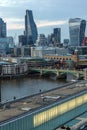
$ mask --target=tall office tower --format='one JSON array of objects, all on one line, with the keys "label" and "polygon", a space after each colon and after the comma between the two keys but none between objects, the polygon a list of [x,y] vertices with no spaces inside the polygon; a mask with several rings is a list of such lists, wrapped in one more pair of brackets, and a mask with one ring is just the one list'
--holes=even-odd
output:
[{"label": "tall office tower", "polygon": [[6,24],[2,19],[1,17],[0,20],[0,38],[2,38],[6,37]]},{"label": "tall office tower", "polygon": [[53,33],[54,37],[54,41],[55,43],[60,44],[61,42],[61,28],[54,28],[54,32]]},{"label": "tall office tower", "polygon": [[31,45],[35,43],[37,38],[37,28],[33,18],[33,15],[31,10],[26,10],[25,21],[25,35],[27,39],[27,45]]},{"label": "tall office tower", "polygon": [[73,18],[75,19],[70,19],[69,22],[69,27],[70,41],[70,45],[73,46],[81,46],[85,43],[83,43],[84,41],[85,35],[86,21],[79,18]]}]

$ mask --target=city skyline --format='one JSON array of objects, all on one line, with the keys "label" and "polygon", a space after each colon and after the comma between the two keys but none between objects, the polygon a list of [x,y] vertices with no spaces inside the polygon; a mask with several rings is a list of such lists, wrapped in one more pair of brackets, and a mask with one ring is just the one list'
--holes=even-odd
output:
[{"label": "city skyline", "polygon": [[[4,19],[4,20],[7,24],[7,30],[8,36],[11,35],[16,37],[19,35],[23,34],[24,28],[24,18],[26,9],[32,10],[33,12],[34,19],[36,24],[38,28],[38,33],[44,33],[45,35],[49,34],[53,32],[53,28],[57,27],[59,28],[60,26],[61,30],[61,33],[62,39],[70,37],[69,36],[69,27],[68,22],[69,18],[75,18],[80,17],[78,18],[86,19],[87,21],[86,10],[86,5],[87,1],[85,0],[84,1],[84,2],[80,0],[74,1],[65,0],[59,1],[61,0],[55,0],[55,2],[51,0],[46,1],[46,0],[41,1],[39,0],[36,1],[32,0],[25,0],[27,1],[22,0],[18,1],[16,0],[10,1],[12,0],[3,0],[5,1],[0,1],[0,17]],[[87,33],[86,34],[87,36]]]}]

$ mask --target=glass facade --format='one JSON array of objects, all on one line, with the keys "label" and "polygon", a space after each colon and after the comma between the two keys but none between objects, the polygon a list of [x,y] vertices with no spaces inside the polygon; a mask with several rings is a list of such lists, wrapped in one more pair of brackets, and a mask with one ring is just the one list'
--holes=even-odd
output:
[{"label": "glass facade", "polygon": [[54,28],[54,33],[53,31],[54,38],[54,42],[59,43],[60,45],[61,41],[61,28]]},{"label": "glass facade", "polygon": [[34,44],[36,42],[37,36],[37,30],[36,25],[34,21],[32,11],[30,10],[26,10],[25,21],[25,33],[27,40],[27,45]]},{"label": "glass facade", "polygon": [[80,18],[76,18],[74,19],[70,19],[69,22],[69,27],[70,41],[70,45],[73,46],[82,46],[84,43],[85,34],[86,22],[85,20],[81,20]]},{"label": "glass facade", "polygon": [[2,38],[6,37],[6,24],[2,19],[1,17],[0,20],[0,38]]}]

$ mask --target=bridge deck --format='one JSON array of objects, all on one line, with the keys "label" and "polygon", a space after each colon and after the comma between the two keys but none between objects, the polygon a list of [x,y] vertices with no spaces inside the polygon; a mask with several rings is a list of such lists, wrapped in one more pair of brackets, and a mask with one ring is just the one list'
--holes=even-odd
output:
[{"label": "bridge deck", "polygon": [[[80,92],[83,91],[87,90],[87,88],[86,83],[82,83],[78,82],[80,83],[76,83],[69,85],[68,85],[65,87],[61,87],[48,92],[42,93],[38,93],[40,94],[36,95],[22,99],[18,101],[10,103],[9,109],[8,107],[7,109],[6,104],[0,108],[0,123],[1,123],[6,120],[14,117],[29,111],[31,112],[35,110],[50,104],[51,103],[55,102],[55,101],[59,102],[57,101],[63,100],[63,99],[75,94]],[[83,82],[85,82],[84,80]]]}]

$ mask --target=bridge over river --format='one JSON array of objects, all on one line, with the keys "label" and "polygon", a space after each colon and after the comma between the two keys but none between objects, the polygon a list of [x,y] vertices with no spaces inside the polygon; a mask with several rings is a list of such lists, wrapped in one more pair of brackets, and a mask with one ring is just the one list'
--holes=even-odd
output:
[{"label": "bridge over river", "polygon": [[79,79],[84,77],[84,73],[85,72],[76,70],[62,69],[57,69],[43,68],[32,68],[28,71],[30,72],[28,73],[39,74],[42,76],[56,76],[56,78],[64,78],[70,76],[74,77],[72,78],[75,79],[73,78],[78,79]]}]

